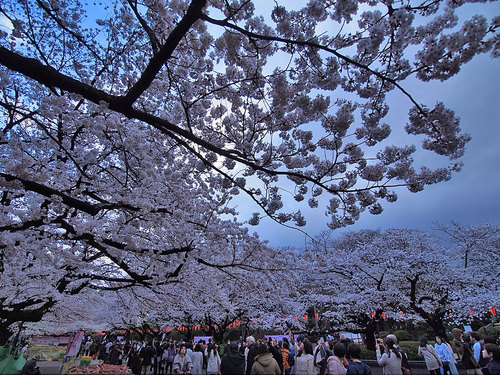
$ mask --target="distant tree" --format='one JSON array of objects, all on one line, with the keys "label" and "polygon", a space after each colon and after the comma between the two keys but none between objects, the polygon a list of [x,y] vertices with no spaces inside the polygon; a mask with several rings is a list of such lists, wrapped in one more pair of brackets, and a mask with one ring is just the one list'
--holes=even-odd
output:
[{"label": "distant tree", "polygon": [[[307,222],[298,206],[319,207],[321,193],[327,193],[329,202],[321,207],[330,218],[329,227],[338,228],[354,223],[363,211],[380,214],[383,200],[394,203],[398,186],[417,193],[427,185],[447,180],[460,168],[459,159],[470,136],[462,133],[456,116],[440,102],[431,108],[403,88],[403,81],[412,76],[424,81],[449,79],[477,54],[490,52],[499,57],[498,17],[474,16],[459,25],[456,12],[465,2],[451,1],[392,3],[310,1],[297,12],[276,4],[267,22],[252,1],[195,0],[146,2],[109,0],[98,4],[77,1],[7,0],[0,6],[0,116],[3,124],[0,134],[0,250],[12,255],[21,242],[25,251],[40,259],[46,250],[63,263],[65,291],[85,287],[106,290],[155,286],[177,281],[192,262],[205,266],[205,273],[234,252],[244,254],[266,246],[235,221],[236,210],[231,207],[231,198],[243,191],[260,209],[247,223],[257,224],[262,213],[285,225],[303,226]],[[383,122],[389,110],[385,97],[394,90],[412,105],[405,131],[423,140],[422,148],[450,159],[449,164],[433,170],[414,162],[415,146],[390,141],[391,126]],[[298,205],[284,204],[283,191],[290,191]],[[50,300],[48,293],[39,306]]]},{"label": "distant tree", "polygon": [[[490,224],[471,226],[467,226],[452,222],[450,225],[436,224],[436,229],[446,234],[460,253],[463,260],[463,267],[467,268],[471,266],[479,270],[489,264],[500,263],[500,226]],[[500,270],[497,270],[496,278],[500,277]]]},{"label": "distant tree", "polygon": [[318,260],[315,265],[322,277],[335,281],[331,283],[318,284],[312,295],[318,305],[328,311],[333,324],[345,328],[363,331],[372,335],[376,327],[373,320],[390,319],[409,319],[425,321],[439,335],[445,334],[445,324],[451,313],[459,320],[466,321],[472,307],[486,313],[491,306],[497,306],[500,302],[498,291],[500,286],[494,267],[485,268],[480,276],[471,267],[464,269],[461,259],[456,255],[460,251],[438,237],[422,231],[407,229],[392,229],[383,232],[373,231],[364,231],[348,233],[328,243],[326,249],[323,245],[313,252]]}]

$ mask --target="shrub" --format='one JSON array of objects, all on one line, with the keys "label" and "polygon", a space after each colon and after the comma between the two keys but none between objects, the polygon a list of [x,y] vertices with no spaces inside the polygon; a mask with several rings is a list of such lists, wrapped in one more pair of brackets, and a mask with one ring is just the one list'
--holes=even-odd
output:
[{"label": "shrub", "polygon": [[[415,360],[422,361],[423,357],[419,356],[418,353],[418,349],[420,342],[421,341],[403,341],[405,342],[400,342],[399,344],[402,349],[407,355],[409,360]],[[429,345],[434,345],[434,342],[429,341]]]},{"label": "shrub", "polygon": [[484,336],[489,336],[495,339],[500,335],[500,331],[499,328],[489,325],[491,326],[484,326],[478,329],[477,332],[480,336],[482,338],[486,337]]},{"label": "shrub", "polygon": [[394,333],[398,340],[398,342],[404,341],[408,341],[412,339],[412,337],[408,331],[404,330],[396,330]]},{"label": "shrub", "polygon": [[376,360],[376,355],[375,351],[371,351],[367,349],[365,345],[362,345],[361,348],[360,359],[365,360]]},{"label": "shrub", "polygon": [[380,331],[379,334],[379,338],[383,338],[382,339],[386,337],[389,333],[388,331]]}]

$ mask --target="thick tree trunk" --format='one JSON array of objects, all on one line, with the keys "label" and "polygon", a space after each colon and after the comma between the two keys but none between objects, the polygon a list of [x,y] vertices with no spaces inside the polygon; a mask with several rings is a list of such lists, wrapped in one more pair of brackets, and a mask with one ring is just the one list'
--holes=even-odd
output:
[{"label": "thick tree trunk", "polygon": [[369,323],[368,323],[363,334],[365,335],[365,343],[367,347],[368,350],[375,351],[376,347],[375,335],[376,331],[376,326],[375,322],[371,322]]},{"label": "thick tree trunk", "polygon": [[429,319],[426,321],[433,330],[436,336],[439,336],[446,337],[446,332],[443,321],[443,316],[439,315],[439,316],[434,315]]},{"label": "thick tree trunk", "polygon": [[2,346],[6,344],[8,340],[13,334],[13,333],[11,330],[11,326],[9,325],[0,325],[0,346]]}]

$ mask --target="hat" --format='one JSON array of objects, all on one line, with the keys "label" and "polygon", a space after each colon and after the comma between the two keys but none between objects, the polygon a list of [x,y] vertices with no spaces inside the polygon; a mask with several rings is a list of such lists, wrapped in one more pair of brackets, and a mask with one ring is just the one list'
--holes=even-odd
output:
[{"label": "hat", "polygon": [[398,340],[396,336],[394,334],[390,334],[385,337],[391,339],[394,343],[395,344],[397,345],[398,344]]}]

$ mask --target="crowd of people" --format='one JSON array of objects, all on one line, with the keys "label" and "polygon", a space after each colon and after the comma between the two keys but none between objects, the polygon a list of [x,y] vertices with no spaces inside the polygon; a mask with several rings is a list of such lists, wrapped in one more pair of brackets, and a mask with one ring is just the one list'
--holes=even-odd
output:
[{"label": "crowd of people", "polygon": [[[210,341],[188,342],[165,341],[159,342],[131,342],[123,343],[105,340],[98,345],[87,340],[82,347],[85,354],[93,354],[98,358],[109,364],[126,364],[132,371],[134,375],[265,375],[371,375],[371,369],[361,358],[361,346],[342,336],[337,340],[327,341],[320,339],[314,344],[300,334],[296,339],[283,337],[279,342],[274,338],[256,340],[251,336],[241,343],[228,342],[221,351],[220,346]],[[454,339],[453,346],[445,338],[437,335],[434,346],[430,345],[425,337],[421,339],[418,353],[424,360],[430,375],[458,375],[457,358],[466,370],[468,375],[500,375],[500,350],[493,340],[487,337],[483,340],[475,333],[467,334],[455,328],[452,332]],[[376,354],[378,365],[382,367],[383,374],[410,375],[411,371],[407,355],[400,346],[395,335],[391,334],[377,343]]]},{"label": "crowd of people", "polygon": [[132,371],[134,375],[217,375],[253,375],[270,374],[283,375],[371,374],[371,369],[360,359],[361,347],[343,337],[335,341],[318,340],[315,346],[306,338],[299,335],[296,340],[285,338],[279,342],[274,338],[263,340],[256,340],[251,336],[241,343],[226,343],[221,354],[219,345],[215,344],[210,341],[190,342],[167,341],[163,342],[140,342],[122,343],[111,341],[103,341],[97,348],[88,342],[84,343],[84,353],[92,355],[92,350],[97,358],[109,364],[126,364]]}]

